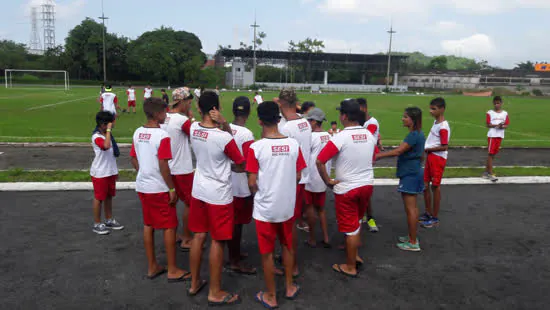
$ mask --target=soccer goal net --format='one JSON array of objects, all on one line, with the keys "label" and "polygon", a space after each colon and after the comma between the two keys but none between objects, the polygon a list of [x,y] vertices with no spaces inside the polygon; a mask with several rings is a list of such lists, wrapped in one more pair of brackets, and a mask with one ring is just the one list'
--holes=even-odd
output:
[{"label": "soccer goal net", "polygon": [[69,75],[67,71],[61,70],[34,70],[12,69],[6,69],[4,76],[5,88],[20,87],[28,87],[51,88],[63,88],[68,91],[70,86],[69,81]]}]

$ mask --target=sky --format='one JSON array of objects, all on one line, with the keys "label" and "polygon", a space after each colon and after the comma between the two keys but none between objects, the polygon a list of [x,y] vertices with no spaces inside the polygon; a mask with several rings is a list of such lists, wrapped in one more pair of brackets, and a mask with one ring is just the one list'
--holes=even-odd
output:
[{"label": "sky", "polygon": [[[489,64],[511,69],[516,63],[529,60],[535,62],[550,61],[550,39],[546,30],[550,28],[550,0],[278,0],[204,0],[200,1],[178,0],[104,0],[107,31],[134,38],[144,32],[165,26],[194,33],[201,39],[204,53],[213,54],[219,45],[238,47],[240,41],[251,42],[253,37],[252,25],[255,16],[260,27],[267,35],[262,48],[270,50],[287,50],[289,40],[299,41],[308,37],[324,40],[327,52],[364,53],[387,52],[389,41],[388,30],[392,24],[395,31],[392,50],[406,52],[420,51],[428,55],[455,55],[490,61]],[[8,39],[23,43],[29,43],[31,30],[30,7],[44,0],[11,0],[3,2],[3,11],[10,17],[0,19],[0,39]],[[96,18],[101,15],[101,0],[56,0],[56,44],[62,44],[68,32],[86,17]]]}]

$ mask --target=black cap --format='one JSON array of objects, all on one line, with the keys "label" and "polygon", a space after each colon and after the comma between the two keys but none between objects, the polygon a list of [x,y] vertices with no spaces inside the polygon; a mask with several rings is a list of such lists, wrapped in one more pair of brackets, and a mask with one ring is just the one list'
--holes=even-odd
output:
[{"label": "black cap", "polygon": [[361,113],[360,107],[359,104],[356,99],[346,99],[340,103],[340,107],[335,108],[340,111],[344,114],[350,114]]},{"label": "black cap", "polygon": [[275,102],[271,101],[266,101],[259,105],[257,109],[258,118],[262,121],[270,123],[275,123],[279,121],[281,117],[279,107]]},{"label": "black cap", "polygon": [[236,115],[248,115],[250,112],[250,106],[251,106],[249,98],[245,96],[240,96],[235,99],[233,103],[233,113]]}]

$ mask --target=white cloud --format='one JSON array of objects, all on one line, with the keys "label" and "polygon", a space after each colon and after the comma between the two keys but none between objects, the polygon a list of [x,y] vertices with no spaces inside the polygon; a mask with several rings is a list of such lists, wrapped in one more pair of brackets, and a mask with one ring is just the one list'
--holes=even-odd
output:
[{"label": "white cloud", "polygon": [[481,0],[483,1],[475,0],[447,0],[449,6],[453,8],[462,10],[467,13],[488,15],[502,13],[502,12],[517,9],[546,9],[550,8],[550,1],[546,0]]},{"label": "white cloud", "polygon": [[494,44],[490,37],[484,34],[474,34],[474,35],[464,38],[456,40],[445,40],[441,42],[441,47],[446,53],[450,54],[461,55],[469,57],[481,58],[484,57],[491,56],[495,50]]},{"label": "white cloud", "polygon": [[429,27],[430,32],[438,34],[455,34],[464,30],[466,27],[463,25],[454,21],[440,21]]}]

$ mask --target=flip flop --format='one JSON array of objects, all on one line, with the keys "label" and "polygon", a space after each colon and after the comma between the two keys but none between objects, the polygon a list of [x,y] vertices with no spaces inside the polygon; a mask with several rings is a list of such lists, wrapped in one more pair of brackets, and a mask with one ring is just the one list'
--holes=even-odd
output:
[{"label": "flip flop", "polygon": [[277,304],[277,306],[272,306],[266,303],[264,299],[264,292],[262,291],[259,292],[260,297],[258,297],[258,294],[256,294],[255,299],[257,302],[261,303],[264,308],[269,309],[275,309],[279,308]]},{"label": "flip flop", "polygon": [[145,276],[148,278],[146,279],[152,280],[167,272],[167,269],[165,268],[163,268],[154,274],[149,276],[150,275]]},{"label": "flip flop", "polygon": [[346,272],[341,269],[341,265],[339,264],[335,264],[337,265],[333,265],[332,269],[336,272],[344,275],[348,277],[355,278],[359,277],[358,276],[358,274],[356,274],[354,275]]},{"label": "flip flop", "polygon": [[205,280],[201,280],[201,282],[199,286],[195,292],[191,292],[189,288],[187,291],[187,295],[192,297],[197,295],[206,285],[208,282]]},{"label": "flip flop", "polygon": [[322,241],[321,242],[321,243],[323,247],[324,248],[328,249],[332,248],[332,245],[329,243]]},{"label": "flip flop", "polygon": [[186,272],[181,277],[175,278],[171,278],[173,279],[168,278],[168,283],[174,283],[190,281],[192,277],[188,276],[192,273],[190,272]]},{"label": "flip flop", "polygon": [[[252,267],[249,269],[253,269],[253,271],[247,271],[242,269],[242,266],[238,268],[232,268],[231,266],[227,266],[226,269],[227,270],[234,273],[238,274],[247,275],[253,275],[257,274],[257,269]],[[246,267],[245,268],[246,270]]]},{"label": "flip flop", "polygon": [[208,301],[208,306],[214,307],[227,306],[233,305],[240,304],[241,301],[239,296],[235,301],[231,302],[228,302],[235,297],[235,295],[231,293],[225,296],[225,297],[222,301],[218,302]]},{"label": "flip flop", "polygon": [[[278,276],[283,277],[285,276],[284,269],[283,267],[282,269],[278,269],[282,271],[282,273],[277,273],[275,270],[275,275]],[[299,274],[293,275],[294,280],[295,279],[297,278],[300,277],[301,273],[297,273]]]},{"label": "flip flop", "polygon": [[297,283],[293,283],[296,288],[297,288],[296,292],[292,295],[290,296],[286,296],[285,294],[285,298],[289,300],[295,300],[298,295],[299,295],[301,288]]},{"label": "flip flop", "polygon": [[178,246],[178,249],[183,252],[188,253],[190,251],[190,247],[184,247]]}]

